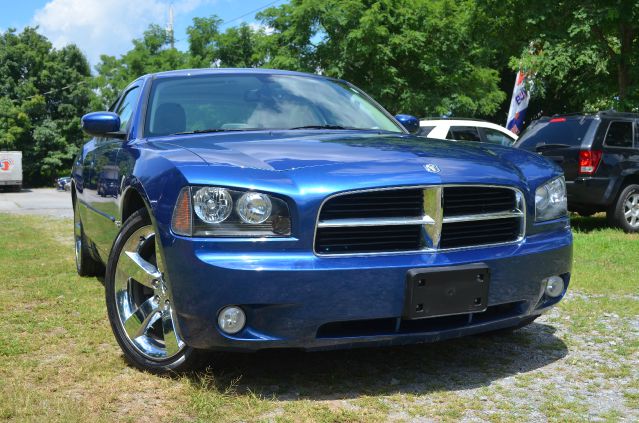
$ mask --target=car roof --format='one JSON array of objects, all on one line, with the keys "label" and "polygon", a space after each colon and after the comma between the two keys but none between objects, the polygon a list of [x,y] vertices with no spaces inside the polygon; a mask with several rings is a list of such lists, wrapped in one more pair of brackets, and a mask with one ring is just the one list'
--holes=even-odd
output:
[{"label": "car roof", "polygon": [[312,77],[326,79],[334,79],[325,76],[301,72],[274,69],[254,68],[199,68],[197,69],[184,69],[159,72],[145,75],[140,78],[155,78],[178,77],[226,74],[249,74],[272,75],[282,75],[297,76]]},{"label": "car roof", "polygon": [[624,112],[620,112],[613,110],[604,110],[606,111],[590,112],[576,112],[559,114],[555,114],[551,116],[541,116],[538,120],[542,121],[546,121],[551,119],[560,117],[565,118],[584,118],[582,117],[597,118],[605,117],[614,118],[633,118],[631,119],[639,118],[639,113]]}]

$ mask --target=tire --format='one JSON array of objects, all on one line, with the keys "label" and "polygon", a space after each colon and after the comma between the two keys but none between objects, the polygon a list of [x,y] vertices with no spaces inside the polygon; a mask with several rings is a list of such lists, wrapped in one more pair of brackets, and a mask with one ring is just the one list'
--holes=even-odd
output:
[{"label": "tire", "polygon": [[630,184],[623,188],[619,195],[617,200],[607,212],[607,217],[610,224],[619,227],[627,233],[635,233],[639,232],[639,185],[635,184]]},{"label": "tire", "polygon": [[112,330],[128,362],[139,369],[155,373],[181,372],[198,368],[202,363],[203,352],[188,346],[181,338],[175,325],[176,315],[169,290],[162,275],[162,267],[157,261],[155,234],[146,209],[141,209],[131,215],[126,221],[116,239],[106,267],[105,282],[105,294],[108,315]]},{"label": "tire", "polygon": [[74,208],[74,234],[75,260],[77,273],[81,276],[86,277],[99,276],[104,274],[104,265],[95,259],[91,253],[87,239],[84,233],[82,223],[80,219],[78,202],[77,200],[73,202]]}]

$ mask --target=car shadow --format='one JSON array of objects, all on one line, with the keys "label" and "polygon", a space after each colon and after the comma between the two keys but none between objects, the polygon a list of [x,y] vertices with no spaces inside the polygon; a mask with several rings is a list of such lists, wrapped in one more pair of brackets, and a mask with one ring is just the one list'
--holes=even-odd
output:
[{"label": "car shadow", "polygon": [[571,225],[574,231],[582,233],[588,233],[604,229],[613,228],[608,222],[604,213],[600,213],[592,216],[586,217],[575,215],[571,215]]},{"label": "car shadow", "polygon": [[32,192],[32,190],[27,188],[22,188],[18,191],[13,190],[13,189],[2,187],[0,187],[0,193],[10,193],[17,194],[24,193],[28,193]]},{"label": "car shadow", "polygon": [[250,354],[234,354],[228,353],[212,355],[209,369],[188,376],[198,389],[232,392],[236,395],[256,395],[283,400],[328,400],[358,398],[362,396],[398,393],[413,393],[420,394],[437,391],[454,391],[489,386],[493,381],[516,374],[530,372],[548,365],[566,356],[568,352],[566,344],[554,335],[555,327],[534,323],[515,332],[487,334],[436,343],[402,347],[358,349],[338,351],[306,353],[299,351],[266,351]]}]

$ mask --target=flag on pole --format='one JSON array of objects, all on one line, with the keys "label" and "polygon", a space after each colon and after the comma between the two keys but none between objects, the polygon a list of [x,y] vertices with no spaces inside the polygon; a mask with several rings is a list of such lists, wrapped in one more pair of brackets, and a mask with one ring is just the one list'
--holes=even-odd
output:
[{"label": "flag on pole", "polygon": [[518,71],[514,87],[509,111],[507,121],[506,128],[516,134],[520,133],[523,127],[523,123],[528,105],[529,101],[529,95],[526,88],[526,75],[522,70]]}]

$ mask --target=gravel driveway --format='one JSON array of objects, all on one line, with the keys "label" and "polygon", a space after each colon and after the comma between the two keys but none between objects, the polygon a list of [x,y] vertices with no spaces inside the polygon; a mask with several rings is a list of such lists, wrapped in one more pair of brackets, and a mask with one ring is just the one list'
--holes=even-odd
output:
[{"label": "gravel driveway", "polygon": [[36,188],[34,189],[25,189],[17,193],[0,191],[0,213],[5,212],[19,214],[27,214],[44,215],[56,217],[73,217],[70,192],[66,191],[58,191],[53,188]]}]

